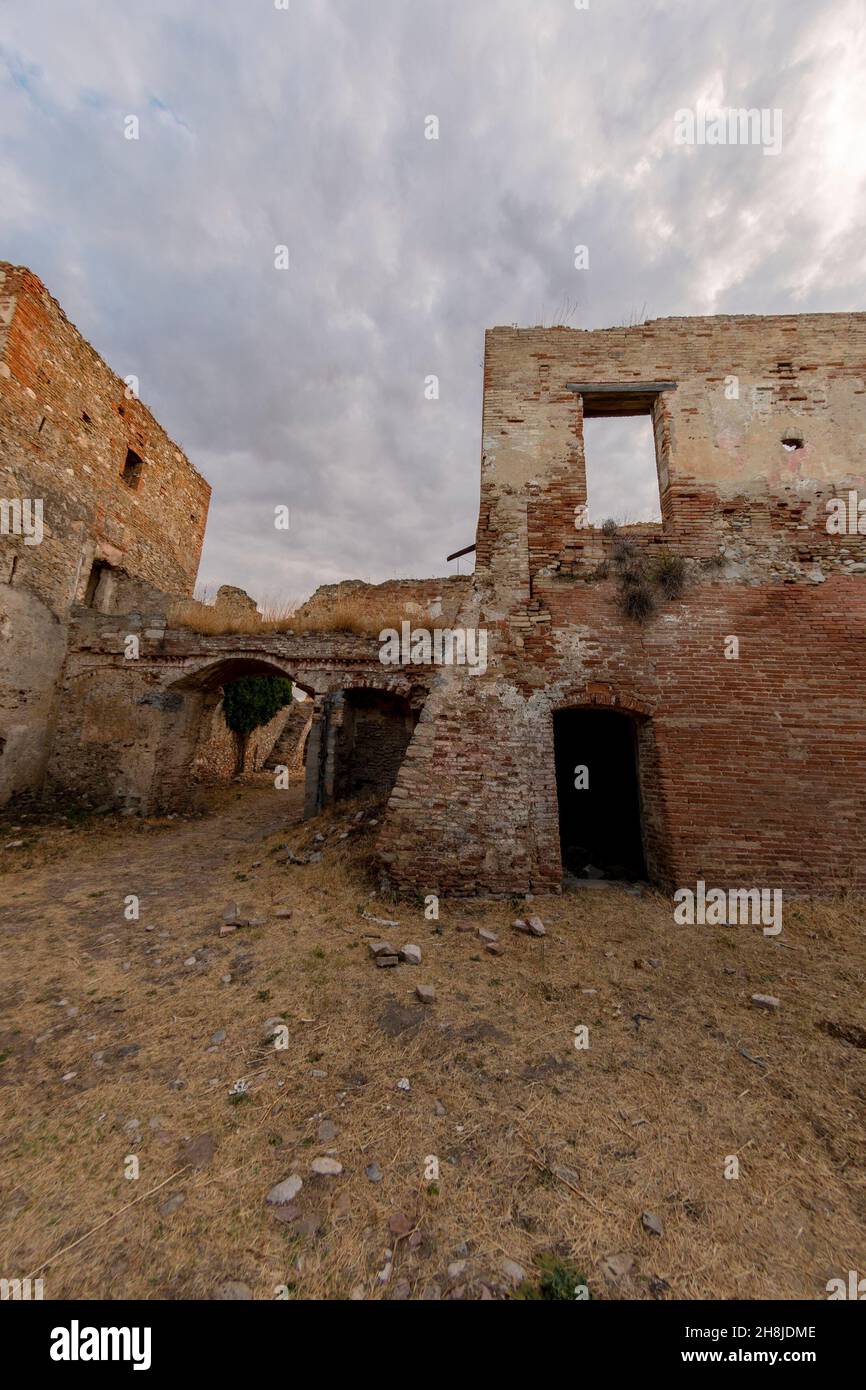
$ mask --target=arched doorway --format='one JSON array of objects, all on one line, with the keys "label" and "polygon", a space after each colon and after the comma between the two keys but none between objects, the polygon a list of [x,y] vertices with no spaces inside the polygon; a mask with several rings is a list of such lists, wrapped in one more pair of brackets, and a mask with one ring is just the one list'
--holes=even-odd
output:
[{"label": "arched doorway", "polygon": [[277,662],[255,656],[234,656],[220,659],[182,677],[166,689],[161,699],[166,716],[156,760],[152,797],[156,809],[177,808],[195,801],[194,786],[198,780],[229,780],[237,771],[237,749],[230,735],[226,739],[224,768],[214,767],[212,776],[201,778],[200,762],[204,752],[218,750],[220,742],[215,726],[225,688],[242,677],[265,676],[293,680],[293,675]]},{"label": "arched doorway", "polygon": [[632,715],[613,708],[577,707],[554,712],[554,741],[561,855],[565,879],[601,878],[632,881],[646,877],[646,851],[640,787],[637,719]]}]

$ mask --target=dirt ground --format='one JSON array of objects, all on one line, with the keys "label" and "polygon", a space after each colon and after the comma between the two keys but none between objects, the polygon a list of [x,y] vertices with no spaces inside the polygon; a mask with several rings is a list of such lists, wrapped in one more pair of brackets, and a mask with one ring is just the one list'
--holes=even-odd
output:
[{"label": "dirt ground", "polygon": [[[370,871],[378,808],[349,804],[303,825],[300,792],[248,784],[211,791],[202,819],[5,820],[0,827],[0,1277],[42,1277],[45,1298],[490,1298],[533,1295],[543,1268],[556,1271],[561,1298],[585,1284],[593,1298],[826,1298],[827,1280],[866,1270],[864,911],[863,901],[785,902],[783,935],[768,939],[755,927],[675,926],[669,899],[607,888],[517,903],[441,902],[439,921],[425,919],[423,902],[383,900]],[[378,969],[367,948],[378,937],[421,947],[422,964]],[[535,941],[511,928],[517,913],[537,912],[548,935]],[[293,1201],[269,1207],[268,1191],[294,1174],[304,1181]],[[219,934],[230,902],[255,924]],[[497,932],[503,954],[488,954],[478,928]],[[310,1172],[321,1156],[342,1165],[336,1177]],[[755,992],[780,998],[775,1013],[749,1001]],[[434,985],[436,1002],[418,1003],[415,985]],[[140,898],[139,920],[124,917],[128,895]],[[314,863],[286,863],[286,844],[298,858],[321,852]]]}]

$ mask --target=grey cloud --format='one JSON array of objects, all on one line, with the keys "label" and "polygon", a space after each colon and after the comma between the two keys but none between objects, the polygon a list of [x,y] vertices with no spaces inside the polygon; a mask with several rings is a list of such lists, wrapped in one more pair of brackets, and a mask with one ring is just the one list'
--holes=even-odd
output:
[{"label": "grey cloud", "polygon": [[[641,313],[782,312],[857,307],[862,299],[864,182],[862,69],[866,44],[859,6],[807,0],[703,4],[595,0],[582,12],[566,0],[375,0],[292,0],[291,8],[166,0],[132,8],[88,0],[70,6],[13,0],[0,53],[0,94],[3,255],[32,266],[115,370],[139,374],[144,398],[215,488],[201,579],[241,584],[260,597],[299,596],[334,578],[446,573],[445,553],[472,540],[477,512],[483,332],[490,324],[550,322],[570,302],[574,327],[607,326]],[[785,145],[776,159],[753,148],[674,148],[673,112],[702,100],[783,108]],[[605,475],[629,497],[637,484],[628,447],[611,447]],[[141,140],[124,141],[121,121],[131,112],[142,120]],[[291,506],[292,531],[274,532],[273,506]],[[440,401],[425,401],[422,382],[432,372],[440,377]],[[291,270],[272,268],[276,243],[290,246]],[[590,246],[590,271],[572,267],[576,243]],[[427,114],[440,117],[439,142],[422,138]]]}]

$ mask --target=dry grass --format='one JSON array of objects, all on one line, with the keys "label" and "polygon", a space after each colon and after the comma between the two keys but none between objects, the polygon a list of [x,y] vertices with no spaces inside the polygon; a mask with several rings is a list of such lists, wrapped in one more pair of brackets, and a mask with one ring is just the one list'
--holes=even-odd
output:
[{"label": "dry grass", "polygon": [[400,629],[401,621],[418,617],[418,604],[396,604],[392,601],[365,603],[349,598],[333,604],[309,604],[294,606],[288,603],[267,606],[260,612],[241,612],[228,605],[202,603],[195,599],[179,599],[169,608],[168,621],[170,626],[187,628],[208,635],[250,635],[274,632],[304,633],[311,632],[343,632],[361,635],[376,635],[386,628]]},{"label": "dry grass", "polygon": [[[214,793],[212,818],[138,826],[111,819],[58,836],[51,826],[15,832],[25,847],[4,852],[18,870],[3,894],[3,1019],[0,1274],[23,1277],[45,1263],[46,1297],[211,1297],[226,1280],[243,1280],[260,1299],[286,1283],[298,1298],[385,1297],[405,1278],[414,1298],[434,1287],[480,1297],[482,1282],[504,1296],[503,1256],[531,1269],[546,1250],[574,1263],[598,1298],[824,1298],[827,1279],[865,1268],[864,1051],[822,1030],[822,1022],[864,1025],[863,903],[786,903],[784,935],[773,940],[753,928],[675,927],[669,902],[654,893],[637,900],[614,889],[537,900],[549,936],[538,942],[512,932],[513,904],[443,902],[440,923],[426,922],[420,903],[380,903],[367,876],[377,816],[350,806],[298,825],[299,795],[255,787]],[[369,960],[365,943],[379,934],[421,945],[423,965],[380,971]],[[282,1224],[262,1202],[268,1188],[295,1171],[304,1178],[297,1224]],[[183,1140],[203,1134],[215,1140],[215,1157],[88,1233],[184,1165]],[[220,938],[221,909],[229,898],[266,924]],[[286,867],[275,848],[311,849],[317,832],[325,836],[321,863]],[[336,1180],[310,1176],[310,1159],[333,1148],[345,1171]],[[608,1283],[601,1261],[623,1251],[635,1258],[631,1277]],[[290,1048],[281,1052],[261,1041],[265,1019],[286,1019]],[[497,929],[506,954],[486,955],[475,928]],[[748,1001],[755,991],[782,998],[778,1016],[757,1011]],[[129,891],[142,896],[141,922],[125,922],[121,904]],[[420,1245],[388,1231],[396,1212],[421,1234]],[[417,981],[436,985],[438,1003],[425,1009],[413,1000]],[[231,1104],[228,1090],[239,1077],[249,1081],[249,1099]],[[439,1189],[424,1180],[425,1159],[440,1159]],[[378,1283],[387,1247],[396,1253],[390,1284]],[[647,1209],[662,1219],[662,1237],[641,1228]],[[137,1183],[122,1176],[129,1152],[141,1160]],[[316,1139],[323,1116],[338,1127],[333,1143]],[[590,1027],[590,1050],[573,1048],[578,1023]],[[728,1154],[740,1159],[739,1180],[722,1176]],[[400,920],[398,928],[378,928],[363,912]],[[385,1176],[373,1185],[363,1171],[375,1160]],[[184,1203],[167,1215],[165,1198],[183,1193]],[[449,1277],[448,1264],[468,1257],[465,1271]]]}]

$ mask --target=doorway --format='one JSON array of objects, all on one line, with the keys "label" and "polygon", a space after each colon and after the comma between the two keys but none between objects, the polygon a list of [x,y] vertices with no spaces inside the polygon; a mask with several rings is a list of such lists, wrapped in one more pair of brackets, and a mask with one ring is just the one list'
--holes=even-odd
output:
[{"label": "doorway", "polygon": [[580,879],[601,878],[634,881],[646,878],[638,771],[636,726],[633,717],[616,709],[578,708],[554,712],[554,740],[561,855],[564,875]]}]

